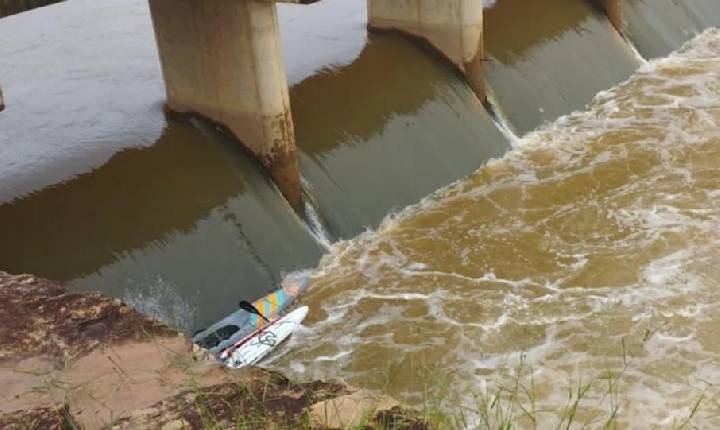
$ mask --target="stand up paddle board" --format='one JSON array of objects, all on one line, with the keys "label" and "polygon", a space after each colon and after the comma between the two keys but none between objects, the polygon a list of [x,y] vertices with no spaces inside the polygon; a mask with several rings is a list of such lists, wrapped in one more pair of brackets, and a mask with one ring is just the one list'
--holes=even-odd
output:
[{"label": "stand up paddle board", "polygon": [[220,360],[229,367],[236,369],[255,364],[258,362],[290,336],[300,325],[307,315],[309,310],[308,306],[303,306],[291,312],[284,316],[273,321],[268,325],[256,331],[227,349],[221,352],[219,356]]},{"label": "stand up paddle board", "polygon": [[[257,315],[248,312],[242,309],[238,309],[230,315],[207,328],[200,330],[193,335],[192,341],[200,347],[206,349],[211,353],[217,355],[251,335],[257,330],[265,326],[265,321]],[[268,319],[273,320],[283,313],[308,286],[309,279],[306,275],[291,276],[283,280],[281,288],[254,302],[253,306]]]}]

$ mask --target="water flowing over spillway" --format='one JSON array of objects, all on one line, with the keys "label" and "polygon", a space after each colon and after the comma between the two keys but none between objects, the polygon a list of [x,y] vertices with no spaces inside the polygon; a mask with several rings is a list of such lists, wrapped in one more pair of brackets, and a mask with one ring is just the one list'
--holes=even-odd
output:
[{"label": "water flowing over spillway", "polygon": [[[73,288],[102,291],[125,299],[143,311],[186,330],[201,327],[231,312],[238,299],[253,300],[269,292],[286,272],[315,266],[323,249],[258,168],[246,155],[212,127],[167,121],[162,112],[164,94],[146,0],[124,0],[103,4],[90,0],[72,0],[59,5],[4,19],[0,28],[0,67],[9,107],[0,117],[0,235],[7,245],[0,249],[0,270],[26,272],[68,281]],[[367,42],[364,0],[329,0],[318,6],[286,6],[279,11],[286,33],[284,37],[301,168],[308,192],[332,237],[348,238],[378,224],[386,214],[415,202],[435,189],[469,174],[489,158],[501,155],[510,147],[458,72],[398,35],[380,35]],[[43,66],[49,57],[57,59],[55,67]],[[117,22],[109,32],[105,22]]]},{"label": "water flowing over spillway", "polygon": [[682,1],[666,0],[629,0],[624,3],[626,22],[626,31],[642,55],[648,58],[653,58],[665,56],[708,27],[720,25],[720,2],[713,0],[686,0]]},{"label": "water flowing over spillway", "polygon": [[[366,31],[366,0],[325,0],[312,6],[281,5],[279,11],[300,169],[308,201],[307,214],[296,215],[261,168],[229,136],[201,121],[175,121],[162,114],[165,94],[146,0],[69,0],[58,5],[3,19],[0,23],[0,72],[7,109],[0,114],[0,270],[58,278],[76,290],[102,290],[180,329],[191,332],[228,314],[240,299],[255,300],[270,291],[289,271],[308,271],[314,278],[302,302],[312,308],[304,328],[269,363],[304,379],[338,377],[358,386],[384,389],[415,406],[436,395],[477,419],[472,397],[512,381],[520,366],[534,383],[532,395],[543,410],[562,411],[570,384],[596,377],[619,382],[609,393],[592,391],[578,411],[583,420],[603,419],[616,403],[621,405],[621,424],[629,428],[666,428],[683,423],[698,399],[707,399],[692,419],[699,428],[720,428],[720,127],[720,31],[704,29],[720,24],[720,2],[713,0],[625,0],[625,25],[619,32],[589,0],[502,0],[485,2],[484,32],[489,105],[483,106],[459,72],[432,49],[396,33]],[[544,412],[542,425],[553,426],[554,414]],[[523,137],[516,142],[505,126]]]},{"label": "water flowing over spillway", "polygon": [[426,53],[401,36],[384,34],[373,36],[358,58],[348,65],[309,78],[292,87],[291,96],[302,171],[332,232],[336,237],[349,238],[377,225],[389,213],[413,203],[442,186],[465,176],[489,159],[503,154],[509,147],[509,142],[498,130],[481,104],[461,77],[446,65]]},{"label": "water flowing over spillway", "polygon": [[489,159],[501,155],[509,148],[509,141],[499,131],[461,75],[439,58],[398,34],[366,34],[366,0],[331,0],[312,6],[288,6],[279,10],[287,25],[283,30],[285,51],[289,59],[288,74],[293,86],[290,94],[302,174],[306,182],[307,190],[333,238],[349,238],[377,225],[389,213],[416,202],[427,194],[470,173]]},{"label": "water flowing over spillway", "polygon": [[628,78],[640,63],[602,13],[593,9],[588,2],[573,0],[546,0],[540,1],[502,0],[486,11],[484,21],[484,36],[487,54],[487,82],[501,110],[518,133],[523,134],[534,129],[543,123],[584,107],[598,91],[604,90]]},{"label": "water flowing over spillway", "polygon": [[172,124],[152,147],[123,151],[96,170],[0,206],[0,236],[5,244],[0,249],[0,260],[5,268],[19,273],[32,272],[69,282],[70,288],[93,291],[101,287],[107,293],[122,298],[140,309],[187,330],[214,322],[218,317],[234,310],[236,301],[227,298],[259,297],[269,292],[280,279],[280,274],[314,265],[322,250],[269,182],[261,176],[235,143],[209,131],[204,136],[189,124]]},{"label": "water flowing over spillway", "polygon": [[315,265],[323,250],[274,187],[237,144],[210,127],[166,120],[162,112],[163,88],[146,0],[103,2],[76,0],[4,19],[0,25],[0,68],[9,106],[0,116],[0,270],[38,275],[66,281],[73,290],[100,290],[125,300],[142,311],[189,332],[212,322],[233,311],[239,299],[255,300],[272,290],[285,273]]},{"label": "water flowing over spillway", "polygon": [[[720,378],[720,237],[720,32],[712,29],[672,57],[645,65],[631,80],[598,96],[588,112],[576,113],[524,138],[516,149],[461,182],[440,191],[386,222],[376,231],[337,245],[321,264],[305,302],[313,309],[307,329],[292,341],[293,347],[273,364],[309,378],[339,376],[359,385],[383,387],[414,404],[422,403],[427,387],[448,386],[448,401],[470,404],[485,384],[497,383],[514,370],[521,351],[526,351],[526,365],[532,367],[538,408],[559,411],[567,400],[567,387],[575,381],[627,368],[620,379],[621,421],[630,428],[667,428],[682,422],[705,389],[715,399]],[[709,401],[693,422],[703,428],[718,428],[718,412]],[[608,411],[607,398],[598,395],[584,406],[583,420],[593,418],[592,411]]]}]

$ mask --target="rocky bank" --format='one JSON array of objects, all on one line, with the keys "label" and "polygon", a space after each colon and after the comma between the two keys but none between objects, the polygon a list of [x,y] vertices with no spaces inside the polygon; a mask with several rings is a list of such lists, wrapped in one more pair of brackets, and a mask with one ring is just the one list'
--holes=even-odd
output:
[{"label": "rocky bank", "polygon": [[279,373],[259,368],[250,368],[238,371],[230,370],[211,360],[198,359],[192,352],[191,344],[185,336],[137,312],[120,301],[98,293],[90,294],[69,292],[58,282],[27,275],[11,275],[0,271],[0,429],[213,429],[236,428],[259,429],[313,429],[356,428],[425,429],[425,424],[391,398],[380,394],[356,389],[341,383],[316,381],[300,383],[289,380]]}]

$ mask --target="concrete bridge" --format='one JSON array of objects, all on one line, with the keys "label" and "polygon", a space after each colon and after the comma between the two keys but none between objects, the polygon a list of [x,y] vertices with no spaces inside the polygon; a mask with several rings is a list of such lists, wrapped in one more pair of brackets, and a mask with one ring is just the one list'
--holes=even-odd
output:
[{"label": "concrete bridge", "polygon": [[[167,94],[167,108],[173,113],[200,116],[216,123],[232,133],[265,168],[289,203],[297,210],[301,210],[302,196],[288,86],[280,41],[276,3],[313,3],[319,0],[149,0],[150,7]],[[483,64],[483,0],[368,0],[368,24],[371,29],[400,31],[429,44],[465,75],[470,86],[481,101],[485,99]],[[19,12],[58,0],[0,0],[0,16]],[[604,10],[615,27],[619,29],[622,22],[621,0],[589,0]],[[0,111],[4,105],[0,88]]]}]

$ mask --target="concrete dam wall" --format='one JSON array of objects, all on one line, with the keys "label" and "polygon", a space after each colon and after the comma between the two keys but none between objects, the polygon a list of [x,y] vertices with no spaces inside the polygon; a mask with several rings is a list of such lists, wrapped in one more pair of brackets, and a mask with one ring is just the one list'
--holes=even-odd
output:
[{"label": "concrete dam wall", "polygon": [[[277,20],[283,43],[281,57],[290,74],[286,98],[282,91],[264,107],[290,111],[297,164],[298,191],[313,213],[297,213],[275,186],[265,165],[208,123],[176,121],[163,116],[167,90],[155,47],[153,25],[146,0],[128,0],[106,3],[89,0],[71,0],[0,21],[0,78],[7,108],[0,115],[0,142],[6,151],[0,159],[0,235],[11,245],[0,250],[4,271],[34,273],[67,281],[76,289],[91,289],[96,285],[114,285],[112,295],[150,304],[147,311],[189,330],[230,312],[237,297],[253,299],[272,289],[272,284],[288,272],[314,266],[325,251],[323,240],[349,239],[441,187],[467,175],[512,147],[514,138],[586,105],[596,93],[628,78],[644,59],[666,54],[704,28],[718,23],[718,10],[713,0],[682,3],[630,0],[624,2],[621,30],[598,4],[579,0],[547,0],[541,8],[535,0],[500,0],[482,14],[482,62],[459,47],[478,19],[446,48],[389,31],[368,31],[366,0],[328,0],[310,6],[281,5]],[[216,91],[200,70],[195,84],[223,97],[226,92]],[[292,46],[293,28],[304,28],[303,44]],[[393,19],[377,19],[376,27],[386,27]],[[480,84],[472,78],[480,67],[484,76]],[[256,134],[272,133],[272,122]],[[44,29],[41,43],[36,28]],[[225,112],[213,120],[222,123]],[[59,59],[48,67],[47,58]]]}]

